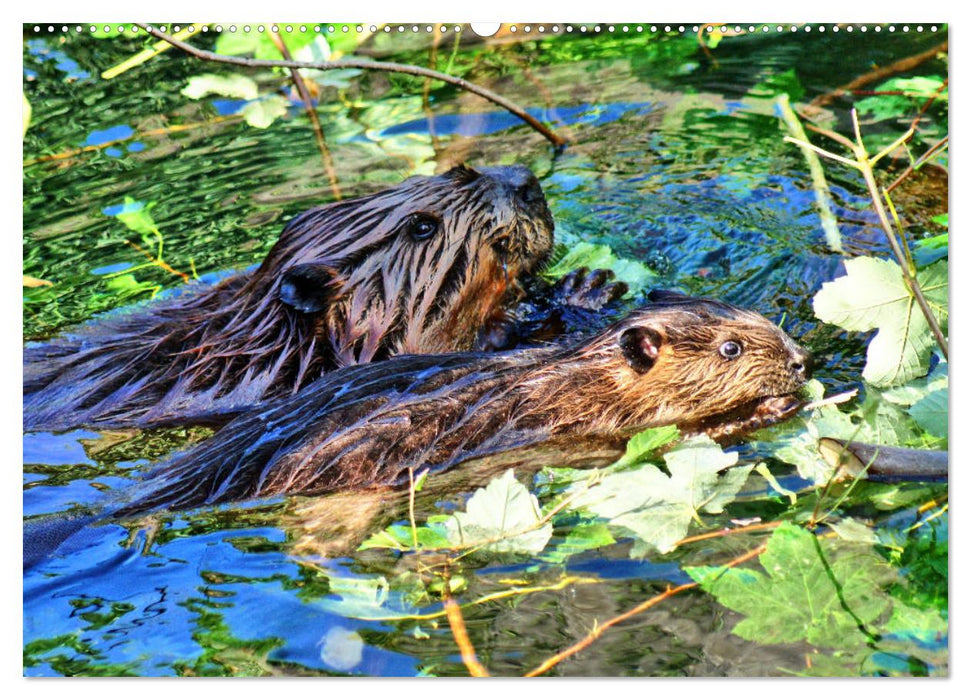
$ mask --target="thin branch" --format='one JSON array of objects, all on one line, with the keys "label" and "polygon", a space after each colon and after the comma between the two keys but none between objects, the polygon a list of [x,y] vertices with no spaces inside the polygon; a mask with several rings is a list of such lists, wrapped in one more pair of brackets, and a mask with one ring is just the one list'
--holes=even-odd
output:
[{"label": "thin branch", "polygon": [[201,50],[145,24],[138,24],[153,36],[166,41],[194,57],[204,60],[233,65],[258,68],[301,68],[319,70],[335,70],[351,68],[406,74],[434,79],[451,84],[473,93],[514,114],[544,136],[556,147],[564,146],[566,141],[519,106],[494,92],[458,77],[416,66],[404,64],[353,59],[315,62],[253,59],[219,55],[209,51]]},{"label": "thin branch", "polygon": [[[526,677],[534,677],[545,673],[562,661],[587,647],[599,638],[608,629],[634,616],[683,591],[698,587],[699,583],[691,582],[667,590],[660,594],[609,620],[601,625],[597,625],[587,636],[567,649],[554,655],[532,670],[525,674]],[[724,569],[731,568],[760,555],[766,549],[764,544],[723,565]]]},{"label": "thin branch", "polygon": [[[133,242],[126,239],[126,243],[142,254],[151,261],[147,266],[157,266],[166,271],[172,274],[182,277],[185,282],[191,281],[189,275],[173,268],[160,257],[156,257]],[[129,268],[117,273],[113,275],[125,274],[134,270],[136,268]]]},{"label": "thin branch", "polygon": [[486,677],[490,675],[488,671],[479,661],[468,635],[461,609],[451,596],[448,581],[449,574],[446,569],[443,596],[444,608],[453,636],[460,650],[462,660],[472,677]]},{"label": "thin branch", "polygon": [[919,168],[939,151],[948,146],[949,136],[946,136],[934,144],[921,156],[904,170],[902,174],[889,186],[884,190],[888,193],[891,192],[898,186],[914,171]]},{"label": "thin branch", "polygon": [[828,93],[818,96],[810,103],[810,107],[824,107],[839,97],[858,88],[872,83],[895,74],[911,70],[925,61],[935,57],[939,54],[948,50],[948,42],[946,41],[926,51],[897,61],[889,65],[871,71]]},{"label": "thin branch", "polygon": [[[303,78],[298,69],[290,68],[291,77],[299,94],[312,125],[327,177],[336,200],[341,200],[342,196],[336,172],[331,154],[325,140],[322,128],[315,108],[310,97],[309,91]],[[292,60],[292,56],[278,32],[271,30],[269,34],[270,38],[286,60]]]}]

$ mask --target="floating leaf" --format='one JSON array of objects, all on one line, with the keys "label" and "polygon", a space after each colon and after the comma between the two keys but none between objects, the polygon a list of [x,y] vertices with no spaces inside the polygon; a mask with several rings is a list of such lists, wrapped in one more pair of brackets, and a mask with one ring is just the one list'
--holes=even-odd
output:
[{"label": "floating leaf", "polygon": [[253,100],[258,97],[258,87],[255,81],[247,76],[238,74],[226,75],[206,74],[189,77],[187,86],[180,93],[192,99],[199,99],[208,95],[213,94],[236,99]]},{"label": "floating leaf", "polygon": [[359,550],[384,548],[399,551],[408,551],[414,549],[414,542],[417,537],[418,549],[432,549],[446,547],[450,544],[449,540],[442,526],[427,526],[417,527],[413,533],[410,525],[392,525],[384,530],[371,536],[359,546]]},{"label": "floating leaf", "polygon": [[[869,344],[863,378],[877,386],[890,386],[904,383],[926,372],[928,360],[935,343],[925,318],[905,285],[899,267],[891,261],[863,257],[845,261],[847,275],[824,285],[814,298],[814,310],[819,319],[852,331],[864,331],[876,328],[878,332]],[[939,261],[918,271],[917,280],[935,316],[943,324],[947,318],[948,274],[946,261]]]},{"label": "floating leaf", "polygon": [[415,575],[409,572],[393,578],[391,582],[384,576],[355,577],[340,575],[336,571],[329,576],[330,592],[328,596],[315,602],[317,606],[346,618],[375,619],[394,619],[415,614],[418,610],[411,601],[424,595],[424,587]]},{"label": "floating leaf", "polygon": [[692,520],[697,519],[700,512],[719,513],[736,496],[752,468],[746,465],[720,473],[737,462],[738,453],[726,453],[707,436],[698,436],[687,440],[664,456],[670,476],[653,465],[645,465],[639,469],[611,474],[576,497],[573,503],[607,519],[609,523],[633,534],[638,539],[631,556],[643,556],[653,549],[663,553],[674,549],[678,541],[684,537]]},{"label": "floating leaf", "polygon": [[595,523],[583,523],[571,526],[566,536],[559,541],[554,540],[553,546],[546,549],[541,555],[542,560],[548,563],[555,564],[563,563],[572,556],[613,544],[615,540],[606,524],[597,522]]},{"label": "floating leaf", "polygon": [[126,197],[124,205],[114,216],[128,228],[138,233],[160,235],[159,230],[150,213],[157,203],[153,201],[147,203],[134,200],[130,197]]},{"label": "floating leaf", "polygon": [[248,124],[257,128],[265,128],[269,126],[279,117],[286,114],[289,103],[286,99],[278,95],[271,95],[261,100],[255,101],[245,106],[240,113]]},{"label": "floating leaf", "polygon": [[764,644],[790,643],[804,640],[814,645],[837,648],[852,648],[858,644],[861,636],[860,626],[875,622],[892,603],[882,587],[897,579],[895,570],[868,546],[838,542],[816,542],[814,535],[795,525],[783,524],[773,534],[759,559],[766,573],[750,569],[715,567],[687,567],[685,571],[721,604],[745,616],[732,630],[735,635]]},{"label": "floating leaf", "polygon": [[479,488],[468,501],[465,512],[457,512],[445,524],[449,539],[453,544],[463,546],[476,546],[480,543],[489,542],[484,549],[495,552],[517,552],[536,553],[541,552],[552,536],[552,524],[548,522],[541,524],[541,513],[538,501],[522,484],[515,480],[513,470],[509,469],[500,477],[494,479],[484,488]]},{"label": "floating leaf", "polygon": [[935,436],[945,438],[948,434],[948,387],[933,391],[921,399],[910,408],[909,413],[920,427]]}]

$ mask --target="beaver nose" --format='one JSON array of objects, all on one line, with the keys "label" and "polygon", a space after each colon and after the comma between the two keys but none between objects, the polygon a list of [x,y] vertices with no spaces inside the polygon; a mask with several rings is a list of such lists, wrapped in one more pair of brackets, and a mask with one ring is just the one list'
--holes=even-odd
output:
[{"label": "beaver nose", "polygon": [[489,176],[494,180],[502,184],[527,208],[545,208],[546,202],[542,189],[538,180],[530,170],[523,166],[499,166],[501,167],[482,168],[481,172]]},{"label": "beaver nose", "polygon": [[811,378],[814,360],[813,355],[808,351],[801,349],[795,353],[789,363],[789,369],[796,378],[801,381],[806,381]]}]

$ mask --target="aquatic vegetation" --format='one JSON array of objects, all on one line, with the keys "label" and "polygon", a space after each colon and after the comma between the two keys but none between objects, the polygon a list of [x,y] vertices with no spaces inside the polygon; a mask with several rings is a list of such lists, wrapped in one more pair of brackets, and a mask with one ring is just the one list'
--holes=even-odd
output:
[{"label": "aquatic vegetation", "polygon": [[[465,32],[358,32],[322,23],[275,32],[293,61],[379,60],[417,65],[486,84],[570,142],[560,152],[513,114],[449,84],[419,75],[204,63],[128,24],[105,31],[32,36],[24,44],[24,335],[42,339],[101,313],[177,291],[188,278],[214,279],[262,260],[287,220],[313,205],[363,193],[464,160],[474,165],[524,164],[539,176],[557,221],[558,250],[543,275],[553,280],[579,267],[608,267],[628,285],[631,306],[654,286],[721,298],[765,313],[814,351],[818,361],[804,412],[733,447],[681,436],[675,427],[644,431],[601,448],[580,444],[503,463],[477,465],[457,475],[413,473],[409,488],[311,498],[292,497],[87,526],[24,579],[24,666],[26,675],[944,675],[948,673],[948,485],[928,482],[879,483],[844,471],[818,448],[823,439],[939,452],[948,450],[948,93],[945,33],[759,32],[707,24],[695,32],[579,30],[470,41]],[[30,525],[128,496],[157,461],[210,435],[197,428],[165,431],[31,433],[24,436],[24,517]],[[201,32],[176,34],[200,49],[248,59],[285,59],[271,32]],[[797,139],[820,156],[816,179],[777,110],[783,94],[805,130]],[[820,176],[837,238],[819,223]],[[596,448],[595,465],[577,469],[573,459]],[[860,147],[870,174],[856,167]]]}]

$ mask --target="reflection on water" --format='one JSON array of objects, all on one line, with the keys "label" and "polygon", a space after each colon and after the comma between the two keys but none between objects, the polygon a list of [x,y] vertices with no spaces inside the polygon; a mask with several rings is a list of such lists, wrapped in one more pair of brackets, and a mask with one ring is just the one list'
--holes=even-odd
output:
[{"label": "reflection on water", "polygon": [[[606,243],[619,255],[647,263],[658,275],[657,284],[757,308],[813,349],[822,362],[820,377],[833,388],[854,382],[863,364],[862,340],[835,337],[812,322],[811,294],[839,271],[840,258],[827,252],[801,155],[782,141],[772,99],[782,89],[801,100],[831,90],[877,64],[925,49],[940,37],[799,36],[740,37],[719,47],[717,68],[705,59],[693,37],[595,37],[460,47],[454,59],[475,80],[518,102],[571,137],[571,144],[560,154],[515,118],[449,86],[430,86],[428,110],[421,99],[423,81],[363,74],[346,88],[325,88],[318,110],[345,196],[355,196],[465,159],[474,165],[526,164],[540,177],[555,216],[559,241]],[[310,501],[295,499],[145,520],[129,527],[104,522],[78,530],[52,558],[24,575],[24,627],[26,674],[285,674],[466,675],[444,618],[373,619],[375,611],[440,613],[440,604],[406,598],[392,583],[408,573],[407,562],[354,547],[369,533],[408,517],[401,494],[378,492]],[[178,94],[187,77],[206,70],[170,53],[110,82],[96,76],[137,50],[137,43],[73,37],[63,45],[48,37],[25,41],[24,62],[34,120],[25,138],[25,158],[45,157],[24,170],[24,273],[55,284],[25,290],[24,337],[39,340],[94,315],[180,286],[182,279],[158,267],[141,268],[124,290],[111,280],[145,260],[132,243],[155,250],[155,240],[125,228],[116,214],[149,206],[171,268],[207,279],[260,262],[290,216],[333,198],[307,120],[297,109],[265,131],[245,126],[236,115],[243,104],[227,100],[191,101]],[[484,604],[468,612],[469,634],[495,674],[520,674],[584,636],[593,625],[686,578],[677,560],[630,561],[623,542],[558,562],[522,561],[467,572],[467,600],[504,590],[514,578],[542,586],[573,575],[573,583],[519,601]],[[556,672],[581,675],[759,675],[802,666],[801,646],[757,646],[729,635],[731,619],[706,596],[692,591],[639,618],[640,624],[606,634],[591,653],[566,661]],[[30,521],[119,499],[157,459],[206,435],[184,431],[35,434],[24,437],[24,514]],[[833,194],[846,248],[856,254],[883,248],[860,181],[835,172]],[[469,476],[418,499],[420,517],[457,507],[477,483]],[[426,63],[424,48],[379,57]],[[377,37],[375,52],[388,52],[388,37]]]}]

